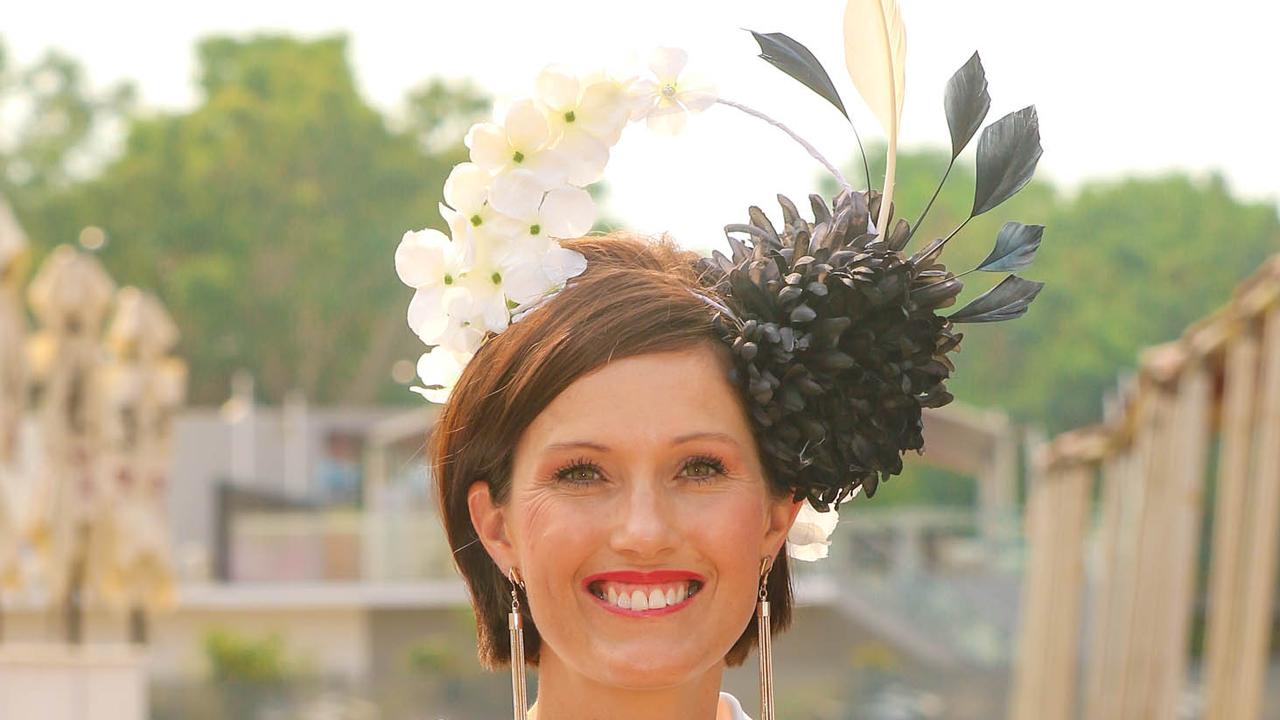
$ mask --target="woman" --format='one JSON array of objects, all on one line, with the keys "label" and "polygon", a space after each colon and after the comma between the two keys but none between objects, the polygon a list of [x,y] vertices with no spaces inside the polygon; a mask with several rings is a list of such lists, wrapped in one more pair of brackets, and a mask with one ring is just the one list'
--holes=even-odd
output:
[{"label": "woman", "polygon": [[801,504],[768,476],[737,386],[730,351],[715,333],[710,308],[689,290],[698,289],[696,254],[622,234],[563,243],[586,256],[588,270],[544,308],[488,342],[468,367],[436,425],[433,444],[434,465],[447,532],[477,610],[481,661],[492,668],[511,660],[506,617],[511,604],[510,568],[525,582],[518,599],[525,617],[526,658],[539,668],[539,697],[529,717],[743,718],[735,700],[718,695],[723,670],[744,661],[755,635],[753,615],[760,586],[762,559],[774,565],[767,577],[775,628],[785,627],[792,602],[782,544]]},{"label": "woman", "polygon": [[[511,104],[501,121],[477,124],[466,135],[472,161],[456,166],[445,184],[442,211],[452,237],[431,229],[406,233],[396,252],[396,272],[415,290],[408,323],[429,348],[417,365],[426,399],[446,403],[434,429],[432,461],[446,533],[476,610],[480,661],[489,667],[512,666],[515,718],[526,717],[525,665],[539,669],[539,695],[528,716],[543,720],[746,717],[734,698],[718,693],[723,672],[759,646],[762,720],[773,720],[771,635],[789,624],[792,599],[786,558],[824,557],[838,504],[860,491],[871,497],[882,480],[902,470],[902,452],[923,447],[921,410],[950,402],[945,386],[961,337],[952,324],[1010,319],[1023,314],[1042,286],[1012,275],[950,316],[938,315],[961,291],[961,281],[937,260],[950,235],[906,255],[913,228],[892,212],[893,148],[890,144],[884,192],[856,192],[809,143],[799,141],[830,170],[843,188],[832,203],[811,195],[812,223],[783,196],[781,229],[753,206],[749,223],[726,226],[732,256],[703,257],[626,233],[588,237],[595,209],[584,187],[597,180],[627,121],[645,119],[654,130],[678,130],[686,115],[719,103],[769,118],[685,77],[683,51],[657,52],[648,79],[577,78],[551,67],[538,76],[536,97]],[[900,111],[905,38],[896,8],[887,0],[850,0],[845,19],[849,74],[893,140]],[[980,139],[974,215],[997,206],[1028,182],[1041,152],[1034,107],[993,122]],[[948,84],[947,115],[957,156],[984,121],[990,102],[977,53]],[[844,111],[827,74],[808,50],[784,34],[755,35],[765,58]],[[1012,271],[1030,264],[1043,227],[1007,223],[979,271]]]}]

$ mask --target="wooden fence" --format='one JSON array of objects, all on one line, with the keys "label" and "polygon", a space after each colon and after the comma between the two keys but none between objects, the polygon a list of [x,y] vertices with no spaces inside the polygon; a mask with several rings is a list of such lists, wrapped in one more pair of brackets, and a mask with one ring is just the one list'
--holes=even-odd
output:
[{"label": "wooden fence", "polygon": [[[1202,545],[1208,545],[1207,600],[1198,690],[1204,720],[1252,720],[1260,717],[1272,629],[1280,496],[1280,257],[1275,257],[1238,288],[1228,306],[1191,327],[1175,342],[1149,349],[1141,356],[1139,373],[1111,402],[1111,416],[1104,423],[1061,434],[1035,454],[1025,520],[1028,553],[1010,711],[1011,720],[1165,720],[1184,715],[1177,705],[1187,694]],[[1207,482],[1215,482],[1213,508],[1205,508]],[[1211,511],[1212,531],[1201,521]]]}]

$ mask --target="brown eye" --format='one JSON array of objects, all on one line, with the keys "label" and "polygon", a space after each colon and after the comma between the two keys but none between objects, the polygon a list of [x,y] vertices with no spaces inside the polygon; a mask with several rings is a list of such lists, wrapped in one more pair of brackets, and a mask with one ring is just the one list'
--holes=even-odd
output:
[{"label": "brown eye", "polygon": [[712,479],[726,473],[725,469],[722,462],[715,458],[709,457],[698,457],[690,460],[685,466],[685,476],[700,481],[704,481]]},{"label": "brown eye", "polygon": [[555,478],[560,481],[576,485],[586,485],[597,481],[601,475],[599,467],[593,463],[580,461],[576,461],[555,472]]}]

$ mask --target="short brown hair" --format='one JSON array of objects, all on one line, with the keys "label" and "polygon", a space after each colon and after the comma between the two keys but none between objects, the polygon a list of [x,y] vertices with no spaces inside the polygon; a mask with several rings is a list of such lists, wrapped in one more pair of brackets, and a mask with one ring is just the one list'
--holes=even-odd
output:
[{"label": "short brown hair", "polygon": [[[579,378],[615,359],[657,352],[690,349],[704,343],[720,352],[728,373],[732,367],[728,349],[714,331],[711,307],[690,290],[704,292],[695,264],[699,255],[680,249],[665,236],[655,240],[618,232],[563,241],[562,245],[584,254],[588,268],[553,298],[497,336],[489,337],[466,367],[432,430],[431,455],[442,519],[455,561],[469,590],[476,615],[479,659],[491,670],[510,662],[510,645],[506,619],[510,606],[510,584],[479,541],[469,513],[467,497],[471,483],[487,479],[495,504],[505,502],[510,486],[514,450],[522,433],[554,398]],[[790,621],[792,593],[785,552],[780,552],[767,581],[774,631],[783,630]],[[756,638],[755,617],[725,657],[729,666],[742,664]],[[536,666],[542,640],[524,602],[526,659]],[[766,456],[760,455],[772,493],[779,497],[791,491],[774,484]]]}]

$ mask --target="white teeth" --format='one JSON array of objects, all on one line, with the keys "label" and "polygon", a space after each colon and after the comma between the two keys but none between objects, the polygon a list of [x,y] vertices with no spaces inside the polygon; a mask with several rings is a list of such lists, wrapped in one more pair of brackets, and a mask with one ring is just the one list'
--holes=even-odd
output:
[{"label": "white teeth", "polygon": [[692,595],[690,582],[683,582],[672,585],[655,587],[651,586],[638,588],[634,586],[604,584],[598,590],[598,597],[620,608],[640,611],[660,609],[685,602]]}]

